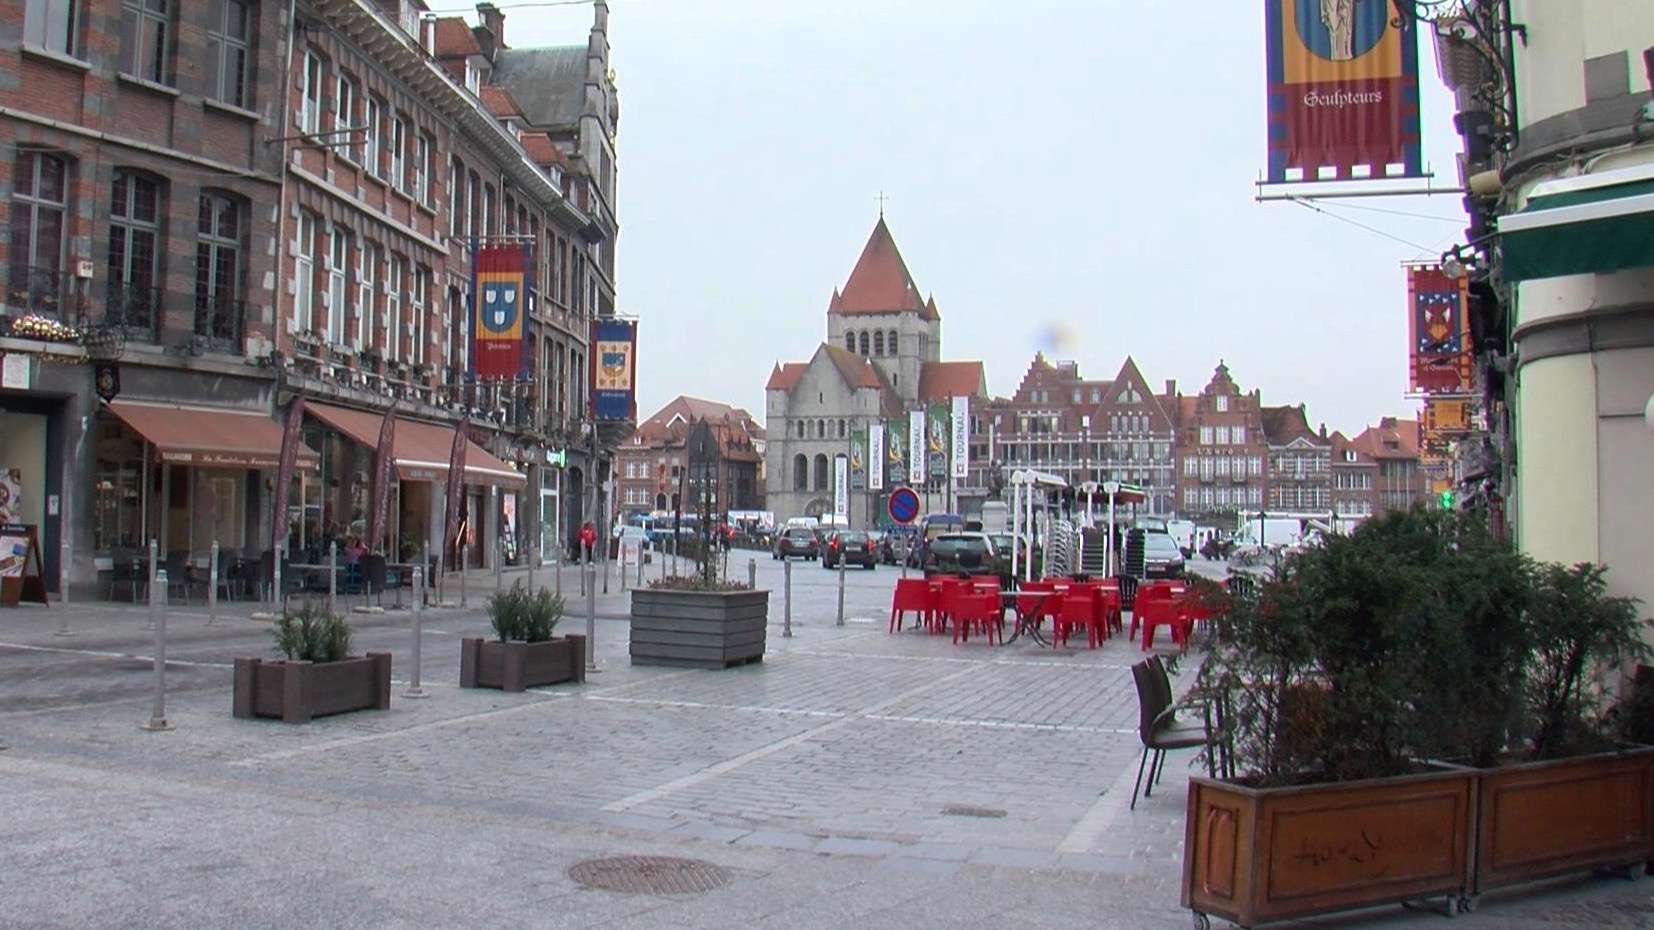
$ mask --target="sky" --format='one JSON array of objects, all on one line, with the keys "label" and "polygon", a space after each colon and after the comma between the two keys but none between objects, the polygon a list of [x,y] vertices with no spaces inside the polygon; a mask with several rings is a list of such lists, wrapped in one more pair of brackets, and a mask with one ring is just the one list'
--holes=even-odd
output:
[{"label": "sky", "polygon": [[[619,311],[639,319],[639,417],[685,394],[742,406],[763,420],[765,383],[776,362],[809,360],[825,336],[828,299],[846,280],[878,217],[881,191],[886,219],[919,289],[938,301],[945,360],[982,359],[992,395],[1012,395],[1036,353],[1077,362],[1084,378],[1111,379],[1129,353],[1155,388],[1172,378],[1186,395],[1200,391],[1221,359],[1243,390],[1260,389],[1265,405],[1307,403],[1309,422],[1354,434],[1383,415],[1416,416],[1418,404],[1406,398],[1406,261],[1433,259],[1461,240],[1466,223],[1456,194],[1319,201],[1316,205],[1254,201],[1265,160],[1265,52],[1261,3],[1118,3],[1083,0],[611,0],[610,39],[620,98],[617,284]],[[515,47],[584,43],[591,6],[503,3],[508,43]],[[1422,134],[1434,186],[1456,186],[1451,105],[1428,48],[1421,48]]]}]

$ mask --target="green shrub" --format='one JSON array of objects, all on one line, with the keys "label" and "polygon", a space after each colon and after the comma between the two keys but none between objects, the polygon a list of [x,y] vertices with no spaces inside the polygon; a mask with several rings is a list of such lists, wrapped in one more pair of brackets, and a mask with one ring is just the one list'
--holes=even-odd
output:
[{"label": "green shrub", "polygon": [[350,651],[352,632],[344,617],[328,611],[325,604],[313,604],[307,602],[297,610],[284,611],[277,620],[273,635],[277,649],[289,660],[323,663],[338,661],[347,657]]},{"label": "green shrub", "polygon": [[542,586],[537,592],[528,591],[519,580],[509,589],[488,597],[484,603],[492,626],[500,641],[542,642],[551,639],[556,625],[564,614],[565,606],[563,599]]},{"label": "green shrub", "polygon": [[699,575],[670,575],[650,580],[647,585],[650,589],[661,590],[727,592],[752,590],[745,582],[711,579]]},{"label": "green shrub", "polygon": [[[1534,638],[1532,669],[1527,679],[1529,704],[1535,717],[1530,758],[1553,759],[1604,747],[1614,737],[1603,709],[1614,684],[1611,680],[1627,663],[1648,661],[1651,652],[1641,635],[1648,623],[1637,618],[1636,599],[1607,595],[1606,567],[1585,563],[1572,566],[1545,565],[1539,574],[1532,620]],[[1640,697],[1635,681],[1626,693],[1629,700]]]}]

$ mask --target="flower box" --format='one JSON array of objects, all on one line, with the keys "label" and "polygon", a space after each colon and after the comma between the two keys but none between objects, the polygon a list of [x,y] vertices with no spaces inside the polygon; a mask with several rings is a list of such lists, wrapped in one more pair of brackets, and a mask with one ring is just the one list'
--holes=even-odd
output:
[{"label": "flower box", "polygon": [[388,709],[390,705],[390,682],[392,658],[389,653],[369,653],[363,656],[322,663],[239,657],[234,660],[233,713],[238,718],[268,717],[288,723],[305,723],[316,717],[367,709]]},{"label": "flower box", "polygon": [[766,645],[768,591],[697,591],[639,588],[632,591],[630,617],[630,655],[632,664],[708,668],[723,668],[762,661]]},{"label": "flower box", "polygon": [[460,685],[465,688],[490,687],[509,692],[521,692],[527,688],[586,680],[586,636],[570,635],[534,643],[468,638],[462,639]]}]

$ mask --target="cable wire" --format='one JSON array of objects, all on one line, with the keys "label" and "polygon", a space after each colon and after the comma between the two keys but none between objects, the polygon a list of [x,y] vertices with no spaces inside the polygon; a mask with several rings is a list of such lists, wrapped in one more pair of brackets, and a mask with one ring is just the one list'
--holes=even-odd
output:
[{"label": "cable wire", "polygon": [[1337,220],[1348,223],[1364,230],[1408,246],[1422,252],[1431,252],[1427,247],[1349,218],[1330,212],[1302,199],[1294,199],[1290,202],[1298,204],[1312,211]]}]

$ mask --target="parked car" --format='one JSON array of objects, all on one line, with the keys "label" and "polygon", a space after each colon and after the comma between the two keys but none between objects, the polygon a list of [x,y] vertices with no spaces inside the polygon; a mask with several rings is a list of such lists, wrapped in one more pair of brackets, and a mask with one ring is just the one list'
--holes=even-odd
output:
[{"label": "parked car", "polygon": [[813,560],[819,558],[821,547],[816,531],[808,527],[792,526],[777,534],[772,551],[772,558],[778,560],[797,557]]},{"label": "parked car", "polygon": [[877,548],[867,532],[844,530],[839,530],[833,533],[825,548],[821,552],[821,563],[824,568],[836,568],[841,558],[846,566],[854,564],[868,570],[875,570],[878,559]]},{"label": "parked car", "polygon": [[1144,578],[1165,578],[1182,577],[1185,572],[1185,560],[1183,554],[1176,541],[1169,534],[1150,532],[1144,535]]},{"label": "parked car", "polygon": [[988,534],[977,532],[942,533],[931,540],[924,547],[922,567],[927,575],[938,574],[1001,575],[997,550]]}]

